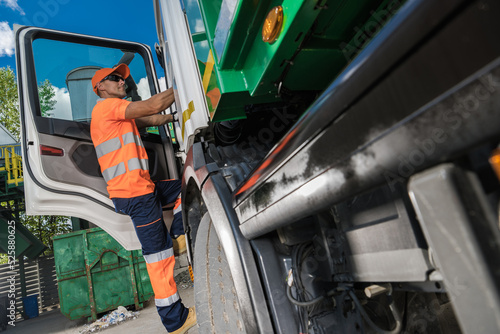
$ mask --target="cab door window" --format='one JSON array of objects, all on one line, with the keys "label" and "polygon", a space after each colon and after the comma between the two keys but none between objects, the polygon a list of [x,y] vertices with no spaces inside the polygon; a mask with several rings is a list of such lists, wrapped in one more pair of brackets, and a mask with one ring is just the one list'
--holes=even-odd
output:
[{"label": "cab door window", "polygon": [[[25,75],[28,79],[29,98],[31,117],[37,133],[40,153],[40,162],[31,167],[41,169],[46,177],[61,184],[83,186],[107,196],[106,185],[103,179],[91,139],[90,126],[92,111],[99,97],[94,93],[91,80],[96,71],[104,67],[111,68],[123,63],[130,67],[130,75],[125,81],[127,94],[126,99],[132,101],[146,100],[156,93],[157,85],[150,52],[141,44],[102,39],[85,36],[73,36],[53,34],[49,31],[35,31],[27,34],[27,39],[31,39],[31,48],[27,49],[27,67]],[[160,179],[169,178],[170,172],[166,166],[165,139],[168,135],[164,129],[150,128],[143,135],[143,141],[150,160],[150,173],[152,177]]]},{"label": "cab door window", "polygon": [[37,112],[37,116],[48,118],[81,122],[86,123],[90,122],[92,110],[96,103],[98,97],[93,91],[91,85],[91,78],[98,69],[105,67],[113,67],[121,63],[127,64],[131,71],[131,76],[126,80],[127,90],[127,99],[133,101],[144,100],[150,97],[154,92],[152,85],[148,78],[148,73],[143,56],[132,50],[127,50],[83,44],[77,44],[63,41],[46,39],[36,39],[33,43],[33,52],[38,90],[39,103],[40,107]]}]

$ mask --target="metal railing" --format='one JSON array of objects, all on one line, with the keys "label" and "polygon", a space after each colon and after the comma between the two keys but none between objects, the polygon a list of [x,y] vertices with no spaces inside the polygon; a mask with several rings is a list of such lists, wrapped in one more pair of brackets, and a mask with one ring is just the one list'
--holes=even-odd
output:
[{"label": "metal railing", "polygon": [[[37,303],[39,309],[39,313],[43,313],[49,311],[58,307],[59,303],[54,257],[49,257],[40,257],[36,259],[24,260],[24,269],[21,270],[19,259],[15,260],[13,271],[10,264],[0,264],[0,301],[2,297],[12,300],[15,304],[16,308],[16,320],[21,320],[24,307],[22,297],[38,294]],[[12,276],[14,278],[15,288],[10,285]],[[14,296],[9,296],[14,290]]]},{"label": "metal railing", "polygon": [[0,172],[5,171],[7,175],[7,179],[6,181],[8,186],[16,187],[22,184],[23,180],[22,159],[21,155],[16,152],[20,152],[20,144],[16,144],[14,145],[8,145],[0,146]]}]

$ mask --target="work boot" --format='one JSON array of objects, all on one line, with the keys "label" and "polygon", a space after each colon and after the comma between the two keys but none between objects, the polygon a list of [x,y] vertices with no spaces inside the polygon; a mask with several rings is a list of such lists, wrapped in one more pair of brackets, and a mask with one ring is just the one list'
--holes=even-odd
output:
[{"label": "work boot", "polygon": [[185,253],[187,250],[186,244],[185,235],[181,235],[176,238],[172,238],[173,244],[174,255],[179,255]]},{"label": "work boot", "polygon": [[169,333],[171,334],[182,334],[186,332],[189,329],[194,326],[197,322],[195,308],[194,306],[192,307],[190,307],[189,310],[188,316],[184,324],[178,329],[172,332]]}]

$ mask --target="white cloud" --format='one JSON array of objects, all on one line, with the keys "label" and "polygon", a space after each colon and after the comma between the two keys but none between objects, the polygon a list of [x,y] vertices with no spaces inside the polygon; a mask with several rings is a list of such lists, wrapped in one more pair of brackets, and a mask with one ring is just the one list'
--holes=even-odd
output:
[{"label": "white cloud", "polygon": [[199,46],[202,48],[208,49],[208,41],[204,40],[206,41],[203,41],[199,42]]},{"label": "white cloud", "polygon": [[65,88],[60,88],[52,86],[55,92],[55,97],[53,98],[57,101],[55,105],[53,110],[49,111],[49,116],[51,116],[59,119],[72,120],[73,118],[71,105],[69,91]]},{"label": "white cloud", "polygon": [[200,19],[196,19],[195,30],[195,32],[201,32],[205,30],[205,28],[202,20]]},{"label": "white cloud", "polygon": [[7,56],[11,57],[14,53],[15,44],[14,39],[14,33],[7,22],[6,21],[2,21],[1,23],[0,21],[0,57]]},{"label": "white cloud", "polygon": [[197,0],[187,0],[187,2],[186,7],[189,8],[193,8],[191,7],[198,8],[198,4]]},{"label": "white cloud", "polygon": [[12,9],[12,10],[17,11],[22,15],[25,15],[25,13],[23,9],[18,5],[17,0],[0,0],[0,5],[5,6]]},{"label": "white cloud", "polygon": [[[151,97],[149,84],[147,78],[146,77],[142,78],[141,78],[137,84],[138,89],[138,93],[141,97],[143,101]],[[161,92],[166,90],[166,86],[165,77],[158,78],[158,79],[160,91]]]},{"label": "white cloud", "polygon": [[158,79],[160,88],[160,92],[165,91],[166,89],[166,82],[165,77],[162,77]]},{"label": "white cloud", "polygon": [[148,81],[146,77],[143,78],[142,77],[137,85],[138,89],[138,94],[141,96],[142,100],[145,100],[152,96],[151,95],[149,86]]}]

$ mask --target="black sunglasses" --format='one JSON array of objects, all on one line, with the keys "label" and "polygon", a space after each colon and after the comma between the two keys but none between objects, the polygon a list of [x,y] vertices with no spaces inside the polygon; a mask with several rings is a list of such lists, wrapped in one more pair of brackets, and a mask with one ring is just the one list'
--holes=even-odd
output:
[{"label": "black sunglasses", "polygon": [[125,81],[125,79],[117,75],[112,74],[110,75],[109,75],[102,79],[101,82],[105,81],[106,80],[114,81],[115,82],[119,82],[121,80]]}]

